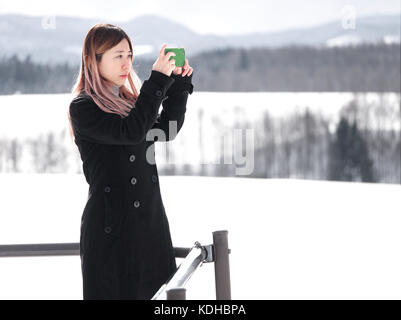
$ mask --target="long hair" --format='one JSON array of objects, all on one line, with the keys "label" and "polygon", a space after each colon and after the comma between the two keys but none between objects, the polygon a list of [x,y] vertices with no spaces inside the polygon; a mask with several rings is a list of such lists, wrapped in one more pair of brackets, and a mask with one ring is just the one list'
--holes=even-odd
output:
[{"label": "long hair", "polygon": [[[115,113],[123,117],[127,116],[130,111],[134,107],[140,92],[141,82],[135,71],[131,68],[126,81],[119,89],[120,96],[117,97],[112,91],[113,84],[102,77],[99,72],[98,65],[104,52],[115,46],[124,39],[127,39],[131,52],[133,52],[130,38],[120,27],[110,24],[105,24],[97,23],[88,32],[85,37],[82,50],[81,64],[78,76],[71,92],[73,97],[83,93],[91,97],[101,110],[110,113]],[[68,110],[68,115],[70,127],[70,134],[72,138],[75,135],[73,129],[69,112]]]}]

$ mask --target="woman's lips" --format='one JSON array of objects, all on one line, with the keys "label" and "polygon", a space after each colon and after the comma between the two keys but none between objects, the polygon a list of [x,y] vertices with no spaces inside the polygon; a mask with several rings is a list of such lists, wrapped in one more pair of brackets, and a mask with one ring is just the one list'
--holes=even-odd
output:
[{"label": "woman's lips", "polygon": [[128,76],[126,75],[120,75],[120,77],[125,78]]}]

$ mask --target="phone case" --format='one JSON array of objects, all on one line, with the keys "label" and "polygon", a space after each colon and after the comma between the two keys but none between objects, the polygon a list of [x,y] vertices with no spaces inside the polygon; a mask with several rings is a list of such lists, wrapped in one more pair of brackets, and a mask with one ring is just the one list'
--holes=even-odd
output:
[{"label": "phone case", "polygon": [[185,64],[185,52],[184,48],[165,48],[165,54],[167,54],[169,52],[174,52],[175,54],[175,56],[170,57],[170,61],[172,59],[175,59],[175,65],[178,67],[183,67]]}]

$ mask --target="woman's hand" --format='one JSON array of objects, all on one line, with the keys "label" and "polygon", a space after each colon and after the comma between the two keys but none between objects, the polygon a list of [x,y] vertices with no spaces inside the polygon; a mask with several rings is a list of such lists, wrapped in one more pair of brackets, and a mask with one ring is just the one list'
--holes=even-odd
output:
[{"label": "woman's hand", "polygon": [[[185,59],[185,63],[183,67],[175,67],[174,71],[173,69],[173,74],[177,75],[182,74],[182,78],[183,77],[186,75],[190,76],[193,72],[193,68],[189,66],[188,59]],[[183,48],[182,46],[181,48]]]},{"label": "woman's hand", "polygon": [[190,76],[193,72],[193,68],[189,66],[188,59],[185,59],[185,63],[183,67],[175,67],[175,69],[171,72],[176,75],[182,74],[182,78],[183,77],[186,75]]},{"label": "woman's hand", "polygon": [[167,46],[167,44],[163,44],[159,53],[159,55],[157,59],[153,65],[152,70],[158,71],[170,76],[175,67],[175,60],[173,59],[169,60],[171,56],[175,56],[175,52],[169,52],[166,54],[164,54],[164,51]]}]

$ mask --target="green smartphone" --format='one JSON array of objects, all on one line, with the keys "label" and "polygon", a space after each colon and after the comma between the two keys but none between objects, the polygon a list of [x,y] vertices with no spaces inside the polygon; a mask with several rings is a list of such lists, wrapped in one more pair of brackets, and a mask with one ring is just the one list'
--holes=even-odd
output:
[{"label": "green smartphone", "polygon": [[164,53],[166,54],[169,52],[174,52],[175,54],[175,56],[171,56],[169,60],[174,59],[175,59],[175,66],[178,67],[183,67],[185,64],[185,52],[184,48],[165,48],[165,49]]}]

